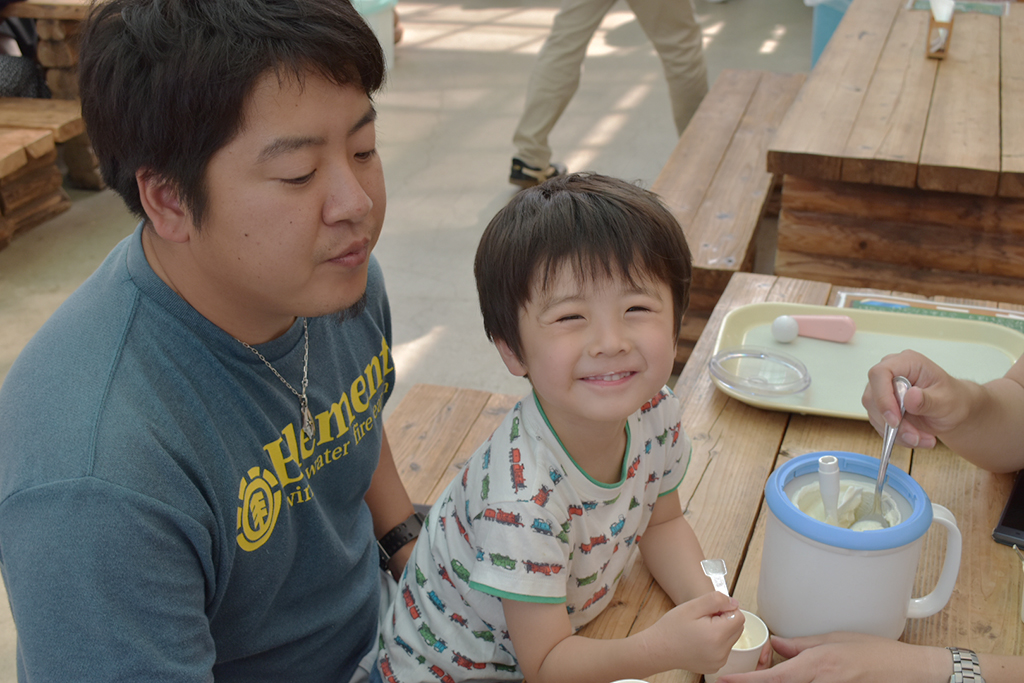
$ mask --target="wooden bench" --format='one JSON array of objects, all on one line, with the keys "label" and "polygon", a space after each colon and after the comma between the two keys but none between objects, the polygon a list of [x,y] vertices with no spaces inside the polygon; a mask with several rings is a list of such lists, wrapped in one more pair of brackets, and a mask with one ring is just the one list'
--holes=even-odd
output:
[{"label": "wooden bench", "polygon": [[0,98],[0,126],[8,127],[49,129],[53,134],[55,142],[61,147],[70,182],[78,188],[102,190],[105,185],[99,172],[98,162],[85,131],[80,102],[76,100],[19,98]]},{"label": "wooden bench", "polygon": [[[35,58],[44,69],[46,82],[55,101],[65,100],[73,107],[81,130],[77,134],[55,141],[61,146],[60,151],[68,172],[68,178],[74,186],[85,189],[103,189],[105,185],[100,174],[98,161],[86,136],[77,107],[79,96],[77,76],[78,55],[78,33],[82,23],[88,15],[93,0],[21,0],[8,4],[0,13],[0,19],[19,18],[34,20],[38,39]],[[37,126],[30,123],[19,127],[31,128]]]},{"label": "wooden bench", "polygon": [[70,208],[70,199],[62,188],[63,178],[57,166],[57,153],[54,134],[48,129],[35,129],[0,127],[0,248],[6,246],[16,232],[30,228]]},{"label": "wooden bench", "polygon": [[70,199],[63,189],[63,177],[59,168],[58,144],[71,184],[87,189],[101,189],[104,185],[98,170],[98,163],[87,137],[79,103],[74,100],[19,98],[0,98],[0,218],[0,247],[6,246],[16,232],[32,227],[70,208]]},{"label": "wooden bench", "polygon": [[450,480],[456,476],[477,447],[485,441],[521,397],[453,387],[422,384],[415,384],[407,393],[386,421],[387,434],[397,468],[410,496],[415,503],[433,503]]},{"label": "wooden bench", "polygon": [[777,182],[775,176],[765,170],[767,149],[775,132],[805,80],[805,74],[777,74],[763,71],[725,70],[719,76],[687,127],[651,189],[660,195],[682,227],[693,255],[694,268],[690,303],[680,334],[676,360],[677,372],[689,356],[713,309],[733,273],[753,271],[759,225],[763,217],[778,214]]}]

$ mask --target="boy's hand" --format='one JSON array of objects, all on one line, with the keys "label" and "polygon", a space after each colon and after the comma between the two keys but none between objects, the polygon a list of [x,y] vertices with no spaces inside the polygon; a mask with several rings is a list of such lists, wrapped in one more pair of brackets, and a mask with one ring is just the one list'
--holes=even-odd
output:
[{"label": "boy's hand", "polygon": [[680,668],[697,673],[709,673],[717,671],[726,663],[731,649],[742,633],[744,620],[737,601],[718,592],[711,592],[679,605],[667,613],[652,627],[643,633],[650,635],[646,644],[649,655],[652,659],[671,662],[663,670]]}]

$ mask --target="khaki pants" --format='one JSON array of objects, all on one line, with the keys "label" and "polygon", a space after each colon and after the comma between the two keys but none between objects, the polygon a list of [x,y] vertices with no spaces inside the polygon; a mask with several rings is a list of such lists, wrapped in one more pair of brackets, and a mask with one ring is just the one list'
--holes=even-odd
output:
[{"label": "khaki pants", "polygon": [[[550,32],[529,79],[525,109],[513,137],[518,157],[531,166],[545,168],[550,163],[551,151],[548,145],[548,135],[577,90],[586,49],[602,20],[617,0],[563,0]],[[691,0],[626,0],[643,30],[655,48],[662,62],[670,96],[677,133],[681,134],[708,89],[701,30],[695,19]]]}]

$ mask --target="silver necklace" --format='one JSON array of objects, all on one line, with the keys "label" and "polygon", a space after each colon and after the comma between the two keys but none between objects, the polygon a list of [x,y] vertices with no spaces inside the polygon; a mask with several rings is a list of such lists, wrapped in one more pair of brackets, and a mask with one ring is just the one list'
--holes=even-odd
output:
[{"label": "silver necklace", "polygon": [[243,346],[253,352],[273,373],[299,400],[302,419],[302,431],[306,434],[307,438],[312,439],[314,435],[314,431],[312,415],[309,409],[307,396],[308,378],[308,362],[309,340],[307,319],[303,318],[304,337],[305,343],[303,367],[303,377],[301,385],[302,390],[301,394],[284,378],[258,350],[247,343],[236,338]]}]

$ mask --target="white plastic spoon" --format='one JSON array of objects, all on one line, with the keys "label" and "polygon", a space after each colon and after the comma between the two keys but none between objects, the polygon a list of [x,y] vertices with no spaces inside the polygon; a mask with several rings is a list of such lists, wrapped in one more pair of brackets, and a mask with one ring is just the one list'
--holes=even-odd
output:
[{"label": "white plastic spoon", "polygon": [[725,581],[726,567],[724,559],[707,559],[701,561],[701,566],[705,574],[711,578],[715,590],[727,596],[729,595],[728,588]]}]

